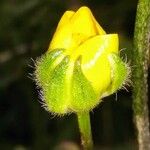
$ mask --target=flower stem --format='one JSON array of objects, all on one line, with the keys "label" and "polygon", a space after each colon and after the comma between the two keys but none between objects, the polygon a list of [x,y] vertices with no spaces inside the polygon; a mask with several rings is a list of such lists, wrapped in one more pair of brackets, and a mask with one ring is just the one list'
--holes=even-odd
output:
[{"label": "flower stem", "polygon": [[139,150],[150,150],[150,137],[149,128],[148,107],[148,103],[147,105],[148,99],[148,85],[147,81],[148,73],[149,53],[150,45],[150,2],[149,0],[139,0],[138,2],[136,18],[134,35],[134,39],[133,58],[132,65],[134,66],[132,74],[133,88],[133,101],[134,119],[137,130],[138,136],[138,140]]},{"label": "flower stem", "polygon": [[84,112],[86,113],[78,113],[77,115],[78,119],[78,123],[80,131],[81,137],[81,142],[84,150],[92,150],[93,148],[92,134],[91,131],[90,116],[89,112]]}]

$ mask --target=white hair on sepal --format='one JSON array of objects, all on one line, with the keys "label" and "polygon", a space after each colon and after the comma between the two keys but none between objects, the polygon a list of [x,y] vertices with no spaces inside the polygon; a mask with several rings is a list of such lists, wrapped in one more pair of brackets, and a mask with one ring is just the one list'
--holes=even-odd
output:
[{"label": "white hair on sepal", "polygon": [[118,51],[121,53],[128,48],[123,48]]},{"label": "white hair on sepal", "polygon": [[137,66],[130,65],[132,64],[130,59],[129,61],[127,55],[128,54],[123,54],[125,55],[121,57],[121,58],[126,65],[126,67],[128,71],[127,74],[128,72],[126,80],[124,81],[123,86],[128,86],[128,87],[133,85],[131,78],[132,70]]},{"label": "white hair on sepal", "polygon": [[33,69],[37,68],[36,67],[36,60],[35,60],[32,58],[29,59],[31,60],[30,63],[32,64],[28,64],[29,67]]},{"label": "white hair on sepal", "polygon": [[30,80],[34,81],[34,77],[33,73],[28,73],[27,78],[32,79]]},{"label": "white hair on sepal", "polygon": [[[131,76],[131,74],[133,66],[131,66],[131,60],[128,60],[127,54],[125,53],[124,52],[124,56],[121,57],[121,58],[125,64],[128,71],[127,72],[127,76],[125,80],[122,85],[125,86],[125,85],[129,86],[132,85]],[[122,51],[126,49],[127,48],[124,48],[119,51]]]},{"label": "white hair on sepal", "polygon": [[[132,86],[133,85],[131,79],[131,71],[132,73],[131,61],[127,59],[127,55],[124,56],[126,56],[124,60],[124,58],[121,58],[125,64],[125,65],[127,69],[127,73],[126,77],[124,81],[121,85],[120,88],[115,92],[122,90],[122,89],[127,91],[128,92],[129,92],[128,87]],[[117,97],[117,93],[115,93],[116,95]]]},{"label": "white hair on sepal", "polygon": [[128,71],[127,72],[126,78],[125,81],[124,81],[119,89],[120,91],[122,89],[127,91],[128,92],[130,91],[126,88],[132,86],[133,85],[131,79],[131,71],[130,62],[126,62],[125,64]]},{"label": "white hair on sepal", "polygon": [[121,57],[121,61],[122,59],[124,63],[128,63],[128,58],[126,53],[124,53]]},{"label": "white hair on sepal", "polygon": [[41,107],[45,109],[43,110],[46,110],[50,115],[49,116],[51,116],[51,115],[54,116],[53,118],[57,115],[52,113],[52,111],[51,113],[47,105],[45,100],[43,91],[39,83],[39,81],[36,77],[36,72],[35,71],[39,61],[41,61],[42,57],[38,57],[38,59],[37,57],[35,61],[32,57],[31,60],[32,64],[28,64],[29,67],[33,69],[34,69],[34,73],[28,73],[29,76],[27,77],[29,78],[33,81],[35,82],[37,93],[38,91],[38,102],[39,102]]},{"label": "white hair on sepal", "polygon": [[116,90],[115,95],[115,99],[117,102],[118,98],[118,92]]},{"label": "white hair on sepal", "polygon": [[33,58],[30,58],[31,61],[30,62],[28,65],[28,67],[34,70],[34,73],[28,73],[27,77],[36,83],[38,83],[38,79],[37,81],[35,72],[37,65],[37,60],[41,59],[40,58],[39,56],[38,59],[37,57],[35,61]]},{"label": "white hair on sepal", "polygon": [[38,88],[40,87],[38,86],[37,85],[38,91],[38,102],[39,102],[41,107],[48,112],[51,119],[55,118],[56,116],[57,118],[57,114],[54,113],[50,111],[45,101],[44,95],[42,90]]},{"label": "white hair on sepal", "polygon": [[46,110],[50,115],[50,116],[52,119],[56,117],[57,119],[59,117],[60,118],[67,115],[68,116],[74,111],[69,110],[71,111],[67,111],[66,109],[66,113],[62,113],[62,115],[60,112],[60,114],[53,112],[50,110],[50,106],[48,106],[45,100],[43,92],[40,88],[39,90],[39,86],[37,86],[38,90],[38,101],[41,105],[42,109],[43,107],[45,111]]},{"label": "white hair on sepal", "polygon": [[72,111],[66,111],[66,113],[58,113],[60,114],[53,112],[52,113],[49,109],[48,111],[51,115],[52,119],[55,118],[61,118],[65,116],[68,116],[74,112]]}]

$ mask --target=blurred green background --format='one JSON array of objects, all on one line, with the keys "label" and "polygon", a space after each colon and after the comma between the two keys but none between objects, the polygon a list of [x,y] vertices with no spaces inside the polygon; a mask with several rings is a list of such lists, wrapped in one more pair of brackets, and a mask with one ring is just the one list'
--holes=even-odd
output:
[{"label": "blurred green background", "polygon": [[[38,91],[33,80],[29,78],[35,69],[29,66],[34,66],[34,61],[37,57],[42,55],[47,49],[58,22],[64,11],[71,9],[75,10],[83,5],[87,5],[92,11],[98,21],[106,31],[108,33],[118,32],[120,39],[120,49],[125,49],[120,53],[125,60],[127,55],[129,63],[130,61],[132,49],[132,42],[134,25],[137,0],[1,0],[0,3],[0,149],[3,150],[77,150],[80,143],[80,137],[77,124],[76,116],[73,114],[62,117],[55,117],[44,110],[39,102]],[[132,118],[132,106],[131,91],[128,87],[129,93],[125,90],[121,90],[117,92],[117,101],[116,98],[116,94],[103,99],[103,102],[91,112],[91,120],[94,143],[95,143],[95,150],[136,150],[136,135]]]}]

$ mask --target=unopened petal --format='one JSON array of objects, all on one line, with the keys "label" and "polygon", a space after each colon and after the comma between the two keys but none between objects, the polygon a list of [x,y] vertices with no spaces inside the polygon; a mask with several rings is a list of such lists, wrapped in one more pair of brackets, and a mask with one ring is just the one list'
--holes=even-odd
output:
[{"label": "unopened petal", "polygon": [[61,48],[66,49],[68,49],[72,43],[72,38],[71,29],[69,24],[66,24],[68,25],[61,27],[63,28],[58,28],[53,37],[49,47],[49,50],[57,49]]},{"label": "unopened petal", "polygon": [[51,42],[48,50],[56,49],[61,48],[68,49],[72,43],[72,29],[70,23],[70,18],[73,16],[75,12],[73,11],[66,11],[62,17],[59,22],[56,30]]},{"label": "unopened petal", "polygon": [[97,55],[96,59],[97,58],[102,54],[114,53],[118,54],[119,44],[118,35],[116,34],[107,34],[105,35],[101,35],[95,36],[91,38],[90,38],[81,44],[74,52],[72,56],[74,58],[78,57],[80,55],[84,56],[84,60],[83,63],[87,63],[89,61],[94,59],[96,57],[94,57],[97,53]]},{"label": "unopened petal", "polygon": [[87,78],[93,85],[93,86],[97,92],[103,92],[107,87],[110,83],[110,65],[108,59],[108,55],[113,52],[117,54],[118,52],[118,38],[117,34],[106,34],[108,35],[96,36],[88,40],[79,46],[74,53],[72,57],[72,59],[76,59],[80,54],[82,57],[82,68],[83,72]]},{"label": "unopened petal", "polygon": [[96,20],[93,16],[93,20],[95,24],[96,30],[100,36],[101,35],[106,34],[106,32],[104,30]]},{"label": "unopened petal", "polygon": [[81,7],[73,16],[71,19],[71,23],[73,28],[73,33],[77,33],[85,35],[86,38],[89,37],[93,36],[98,34],[98,32],[96,28],[97,25],[95,25],[95,21],[94,21],[95,19],[93,15],[92,14],[92,13],[88,7]]},{"label": "unopened petal", "polygon": [[66,11],[61,18],[58,24],[57,29],[67,24],[68,22],[69,20],[70,22],[71,17],[76,13],[73,11]]}]

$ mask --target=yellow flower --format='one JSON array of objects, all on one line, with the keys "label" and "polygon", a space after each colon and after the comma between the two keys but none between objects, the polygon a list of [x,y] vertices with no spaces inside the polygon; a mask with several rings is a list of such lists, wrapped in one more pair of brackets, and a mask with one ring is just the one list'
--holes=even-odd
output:
[{"label": "yellow flower", "polygon": [[55,33],[50,44],[49,50],[57,49],[62,48],[66,49],[66,54],[70,55],[72,59],[76,59],[79,55],[83,56],[82,58],[82,62],[81,64],[83,72],[87,78],[87,79],[93,83],[93,85],[97,91],[105,89],[111,81],[110,78],[110,69],[109,60],[105,58],[112,52],[118,53],[118,35],[116,34],[106,34],[105,32],[100,25],[99,25],[88,7],[81,7],[77,12],[71,11],[66,11],[62,17],[59,23]]},{"label": "yellow flower", "polygon": [[52,40],[50,44],[50,48],[48,49],[62,48],[62,47],[68,50],[68,53],[70,53],[83,42],[88,39],[92,37],[92,36],[105,34],[105,32],[97,22],[88,7],[81,7],[76,13],[73,11],[66,11],[62,17],[59,23],[55,33]]},{"label": "yellow flower", "polygon": [[115,92],[124,82],[127,78],[129,70],[126,64],[120,59],[119,55],[118,46],[119,48],[118,34],[107,34],[103,29],[98,23],[92,14],[92,13],[88,7],[81,7],[77,12],[71,11],[66,11],[59,22],[55,33],[50,44],[47,54],[37,61],[37,67],[35,73],[37,84],[42,88],[44,100],[49,111],[60,114],[71,112],[73,111],[76,112],[88,111],[95,107],[100,101],[99,99],[103,97],[111,94]]}]

